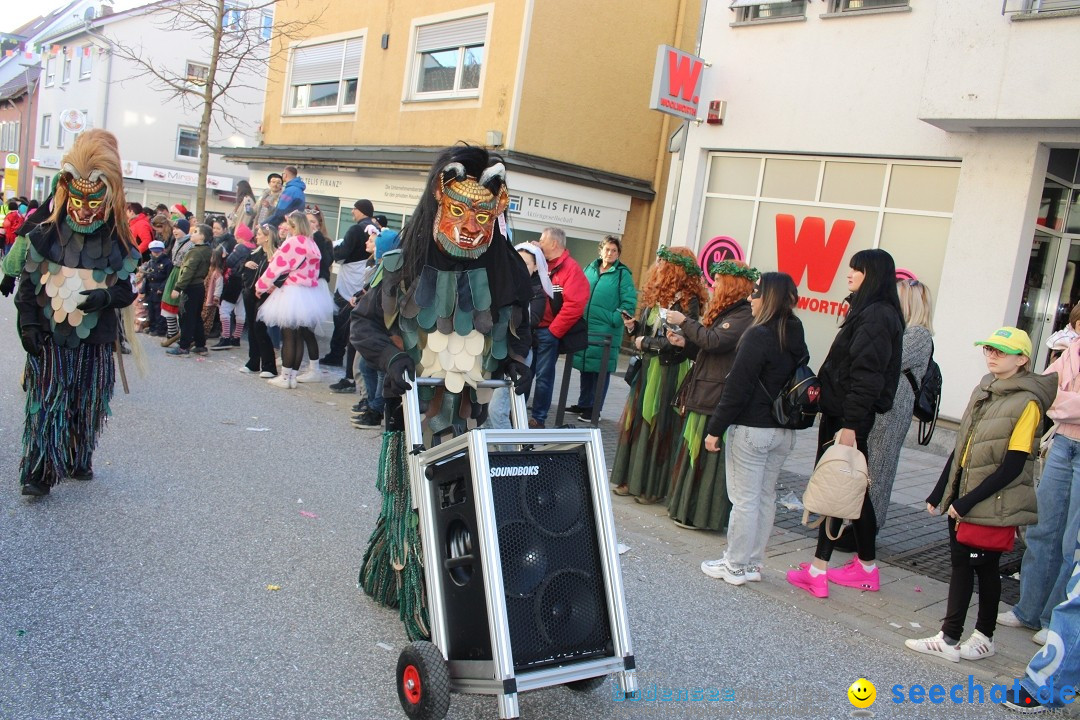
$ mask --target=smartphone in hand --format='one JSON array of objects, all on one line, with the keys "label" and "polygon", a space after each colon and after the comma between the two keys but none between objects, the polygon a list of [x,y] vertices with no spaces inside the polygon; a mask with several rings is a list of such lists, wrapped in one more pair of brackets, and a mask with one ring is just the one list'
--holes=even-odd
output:
[{"label": "smartphone in hand", "polygon": [[626,319],[631,320],[634,318],[633,317],[630,313],[625,310],[621,308],[619,308],[619,313]]}]

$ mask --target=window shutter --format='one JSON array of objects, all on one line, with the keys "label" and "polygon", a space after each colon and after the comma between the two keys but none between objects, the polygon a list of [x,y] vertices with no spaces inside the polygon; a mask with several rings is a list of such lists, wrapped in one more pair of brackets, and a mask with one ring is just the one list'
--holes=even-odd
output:
[{"label": "window shutter", "polygon": [[331,82],[337,82],[341,76],[342,55],[345,45],[345,41],[296,48],[293,53],[293,65],[291,83],[295,85],[300,85]]},{"label": "window shutter", "polygon": [[344,64],[343,71],[341,75],[342,79],[354,79],[359,77],[359,68],[362,57],[364,46],[364,38],[360,38],[354,38],[347,41],[344,57]]},{"label": "window shutter", "polygon": [[485,14],[436,24],[421,26],[418,30],[416,50],[421,53],[467,46],[480,45],[484,43],[486,35],[488,16]]}]

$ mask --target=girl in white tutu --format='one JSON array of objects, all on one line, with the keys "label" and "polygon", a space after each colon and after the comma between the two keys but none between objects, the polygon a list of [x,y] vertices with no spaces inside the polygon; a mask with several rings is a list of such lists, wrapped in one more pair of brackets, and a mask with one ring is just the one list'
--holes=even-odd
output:
[{"label": "girl in white tutu", "polygon": [[287,215],[288,236],[280,246],[255,286],[256,296],[269,295],[258,311],[258,318],[268,325],[282,328],[281,360],[282,374],[268,381],[274,386],[288,389],[295,388],[298,381],[298,370],[303,357],[305,342],[315,342],[314,329],[320,322],[331,319],[334,307],[331,297],[319,283],[321,253],[312,238],[309,222],[303,212],[295,211]]}]

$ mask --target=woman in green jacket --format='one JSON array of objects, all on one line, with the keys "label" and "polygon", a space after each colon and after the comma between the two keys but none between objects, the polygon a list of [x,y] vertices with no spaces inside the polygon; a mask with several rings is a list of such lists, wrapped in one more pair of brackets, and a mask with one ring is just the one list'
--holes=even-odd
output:
[{"label": "woman in green jacket", "polygon": [[[616,369],[622,335],[624,330],[624,315],[632,318],[638,300],[631,271],[620,261],[621,243],[618,238],[608,235],[599,245],[599,258],[591,263],[584,271],[590,286],[590,296],[584,313],[590,345],[573,357],[573,367],[581,372],[578,402],[567,410],[580,414],[582,421],[592,421],[594,414],[598,418],[607,392],[610,375]],[[598,344],[604,335],[612,338],[604,384],[597,388],[602,359],[602,346]]]}]

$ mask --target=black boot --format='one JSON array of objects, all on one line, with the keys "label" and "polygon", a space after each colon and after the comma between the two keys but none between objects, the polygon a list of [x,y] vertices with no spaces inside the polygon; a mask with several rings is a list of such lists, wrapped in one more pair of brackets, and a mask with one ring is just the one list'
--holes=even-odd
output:
[{"label": "black boot", "polygon": [[77,468],[73,470],[70,476],[71,480],[86,481],[92,480],[94,476],[92,465],[88,463],[85,468]]},{"label": "black boot", "polygon": [[50,492],[50,487],[45,481],[43,467],[31,473],[23,482],[21,489],[21,494],[25,496],[39,497],[48,495]]}]

